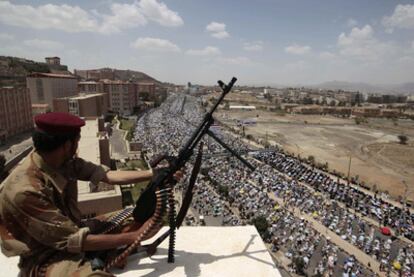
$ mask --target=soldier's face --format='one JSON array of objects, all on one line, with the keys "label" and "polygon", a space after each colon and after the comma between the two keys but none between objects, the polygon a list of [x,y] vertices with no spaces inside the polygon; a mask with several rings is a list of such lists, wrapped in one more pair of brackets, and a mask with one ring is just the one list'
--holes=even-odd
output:
[{"label": "soldier's face", "polygon": [[80,134],[76,139],[72,141],[68,141],[67,145],[65,148],[65,161],[66,161],[70,160],[74,158],[77,152],[79,142],[80,138]]}]

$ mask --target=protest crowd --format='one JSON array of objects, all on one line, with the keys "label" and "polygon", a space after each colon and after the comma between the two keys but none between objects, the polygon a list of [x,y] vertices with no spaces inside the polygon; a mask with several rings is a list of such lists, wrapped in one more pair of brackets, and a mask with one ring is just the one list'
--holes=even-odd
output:
[{"label": "protest crowd", "polygon": [[[351,244],[380,263],[380,269],[386,276],[390,274],[397,276],[414,276],[414,249],[412,244],[397,238],[401,235],[412,240],[414,218],[410,211],[393,206],[377,197],[365,194],[357,189],[334,181],[330,176],[312,168],[287,155],[280,148],[269,151],[252,150],[245,156],[257,169],[252,172],[235,158],[227,155],[224,149],[210,138],[205,138],[204,156],[201,173],[197,180],[192,204],[190,224],[200,224],[199,218],[222,225],[237,225],[254,224],[271,251],[275,253],[282,253],[285,258],[289,260],[288,270],[300,275],[315,276],[377,276],[369,266],[358,261],[352,253],[347,253],[328,236],[316,230],[314,224],[320,224],[337,235],[346,243]],[[144,114],[137,123],[134,135],[134,140],[142,143],[146,157],[150,159],[161,153],[176,155],[182,145],[202,118],[205,111],[200,103],[193,97],[181,95],[170,95],[161,106]],[[249,152],[249,146],[239,138],[223,130],[215,134],[237,151],[244,153]],[[397,232],[394,237],[384,234],[379,227],[388,226]],[[188,175],[176,188],[184,192]],[[366,221],[364,216],[378,221],[378,226]],[[305,219],[305,215],[310,216],[315,223]]]}]

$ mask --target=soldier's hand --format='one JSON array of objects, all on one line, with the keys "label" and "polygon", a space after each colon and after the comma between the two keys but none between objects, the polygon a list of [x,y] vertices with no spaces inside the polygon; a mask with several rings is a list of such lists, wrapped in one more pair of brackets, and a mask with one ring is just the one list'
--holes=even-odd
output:
[{"label": "soldier's hand", "polygon": [[184,168],[182,168],[182,169],[175,172],[173,176],[174,176],[174,179],[178,182],[183,178],[184,174]]},{"label": "soldier's hand", "polygon": [[[178,182],[183,178],[184,174],[184,169],[185,169],[184,167],[174,173],[173,176],[174,179]],[[163,166],[165,167],[157,167],[152,169],[153,173],[153,177],[151,178],[154,178],[163,171],[167,169],[169,167]]]}]

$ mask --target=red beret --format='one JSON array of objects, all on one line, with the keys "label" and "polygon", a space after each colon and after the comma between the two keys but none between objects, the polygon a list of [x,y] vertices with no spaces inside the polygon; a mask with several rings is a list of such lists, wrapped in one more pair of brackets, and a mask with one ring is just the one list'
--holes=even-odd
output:
[{"label": "red beret", "polygon": [[81,127],[85,125],[85,121],[77,116],[73,115],[69,113],[55,112],[40,114],[34,118],[37,129],[46,133],[53,134],[70,134],[79,133]]}]

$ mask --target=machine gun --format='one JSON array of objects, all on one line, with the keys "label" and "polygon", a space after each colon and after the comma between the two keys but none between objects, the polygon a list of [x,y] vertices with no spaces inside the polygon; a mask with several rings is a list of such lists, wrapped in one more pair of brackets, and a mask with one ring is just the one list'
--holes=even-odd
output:
[{"label": "machine gun", "polygon": [[[210,136],[250,169],[254,172],[254,167],[236,152],[228,146],[213,133],[209,129],[214,122],[213,114],[225,97],[231,90],[237,80],[234,76],[231,81],[226,85],[221,81],[217,81],[222,91],[222,93],[208,113],[205,114],[204,118],[181,149],[176,157],[162,155],[150,163],[151,167],[156,167],[160,162],[164,160],[168,161],[168,166],[157,171],[157,173],[141,195],[137,202],[132,214],[136,222],[143,224],[152,221],[144,229],[142,233],[133,244],[128,247],[123,253],[106,266],[107,269],[124,259],[133,251],[138,248],[137,252],[147,252],[148,256],[154,254],[158,245],[166,238],[170,236],[168,255],[168,263],[174,263],[175,230],[180,227],[190,206],[192,197],[192,192],[196,178],[201,167],[202,151],[202,143],[200,143],[199,152],[196,159],[190,179],[190,183],[185,194],[181,208],[177,216],[175,212],[173,189],[176,183],[173,177],[175,172],[183,168],[192,156],[196,147],[206,134]],[[168,207],[169,229],[150,245],[139,246],[142,239],[153,230],[162,225],[162,219],[163,215]]]}]

